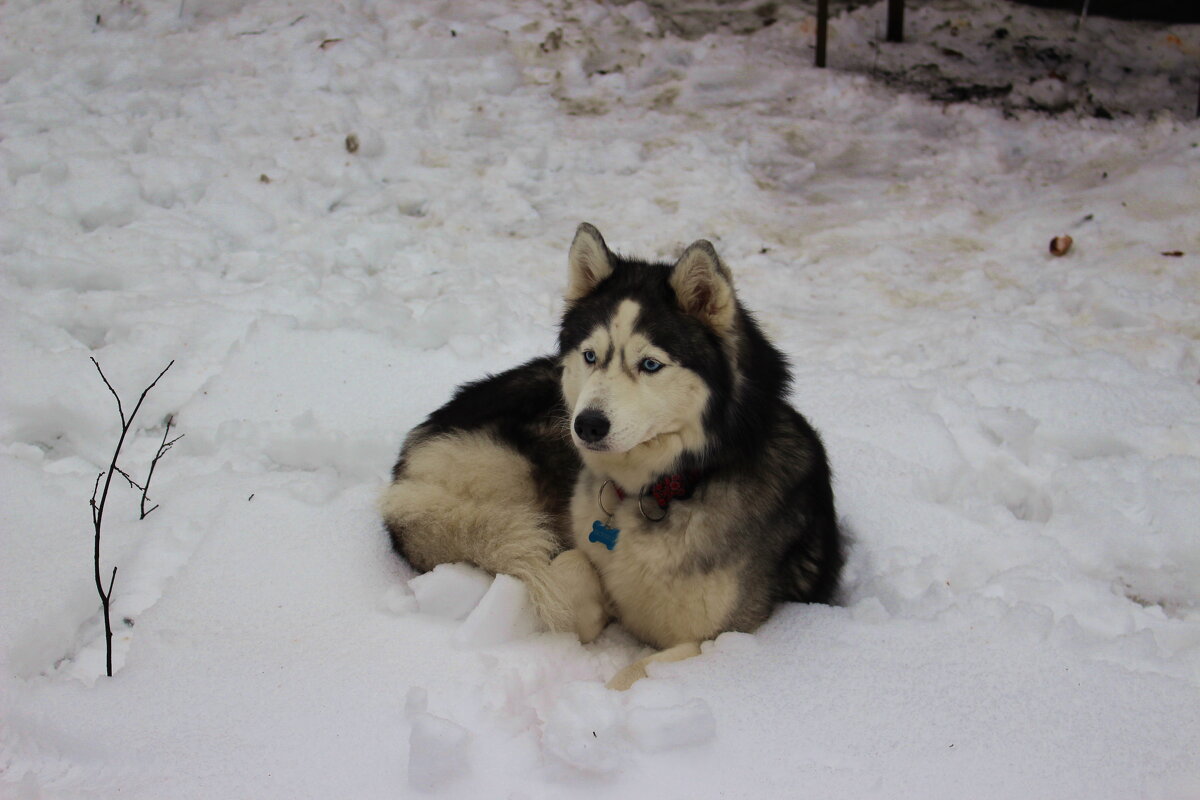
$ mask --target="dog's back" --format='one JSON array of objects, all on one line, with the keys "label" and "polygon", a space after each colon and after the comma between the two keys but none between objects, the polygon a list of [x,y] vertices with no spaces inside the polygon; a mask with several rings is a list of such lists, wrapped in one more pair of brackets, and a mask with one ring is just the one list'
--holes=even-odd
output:
[{"label": "dog's back", "polygon": [[466,561],[492,572],[513,575],[525,581],[542,618],[555,630],[572,630],[571,614],[546,577],[551,560],[568,545],[566,508],[580,462],[567,436],[557,363],[545,356],[505,372],[461,387],[452,399],[411,432],[393,469],[393,481],[380,500],[383,519],[395,549],[415,568],[424,572],[441,563]]}]

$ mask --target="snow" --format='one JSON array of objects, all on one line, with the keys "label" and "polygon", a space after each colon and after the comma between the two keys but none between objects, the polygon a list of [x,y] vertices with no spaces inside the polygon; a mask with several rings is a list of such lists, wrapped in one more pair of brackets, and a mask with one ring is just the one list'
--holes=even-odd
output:
[{"label": "snow", "polygon": [[415,597],[417,609],[423,613],[452,620],[462,619],[472,612],[489,591],[493,580],[487,573],[465,564],[443,564],[424,574],[411,579],[407,585]]},{"label": "snow", "polygon": [[526,637],[536,632],[540,629],[526,586],[519,580],[509,575],[496,575],[477,605],[454,634],[453,641],[462,646],[488,646]]},{"label": "snow", "polygon": [[[846,9],[831,20],[830,71],[812,69],[812,4],[756,4],[393,2],[9,0],[0,11],[0,540],[0,798],[581,797],[1200,798],[1200,216],[1200,125],[1194,120],[1200,29],[1069,16],[994,0],[910,2],[905,45],[880,44],[883,3]],[[420,579],[390,551],[374,506],[405,433],[462,383],[552,349],[570,236],[587,219],[621,251],[668,259],[695,238],[710,238],[731,266],[741,295],[795,365],[794,402],[821,431],[830,452],[840,513],[854,541],[838,607],[783,607],[755,634],[724,634],[689,661],[656,665],[627,693],[607,691],[602,682],[648,651],[615,625],[591,645],[537,630],[520,583],[452,565]],[[160,508],[140,521],[138,493],[114,484],[101,544],[104,571],[119,566],[113,592],[114,678],[106,678],[87,497],[119,434],[119,416],[88,358],[95,356],[127,404],[174,358],[136,420],[121,466],[142,479],[171,415],[182,440],[159,462],[149,494]],[[1048,253],[1052,236],[1074,238],[1065,257]]]},{"label": "snow", "polygon": [[412,716],[412,729],[409,742],[408,783],[417,789],[430,790],[469,771],[467,752],[470,737],[468,730],[453,722],[424,712]]},{"label": "snow", "polygon": [[701,698],[693,698],[685,703],[661,707],[635,706],[629,710],[626,726],[632,739],[641,748],[650,751],[693,745],[710,739],[714,736],[715,723],[710,707]]}]

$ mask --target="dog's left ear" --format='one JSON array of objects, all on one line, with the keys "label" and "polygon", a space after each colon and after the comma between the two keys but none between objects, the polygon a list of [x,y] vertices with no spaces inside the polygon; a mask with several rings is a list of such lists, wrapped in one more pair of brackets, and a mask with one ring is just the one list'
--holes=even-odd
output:
[{"label": "dog's left ear", "polygon": [[613,270],[609,251],[598,229],[585,221],[579,225],[569,252],[569,267],[568,284],[565,295],[567,302],[573,302],[587,295],[602,281],[611,275]]},{"label": "dog's left ear", "polygon": [[736,302],[733,289],[731,273],[721,261],[711,243],[706,240],[699,240],[688,247],[673,267],[669,282],[676,295],[680,310],[698,319],[719,334],[729,333],[735,324],[736,316]]}]

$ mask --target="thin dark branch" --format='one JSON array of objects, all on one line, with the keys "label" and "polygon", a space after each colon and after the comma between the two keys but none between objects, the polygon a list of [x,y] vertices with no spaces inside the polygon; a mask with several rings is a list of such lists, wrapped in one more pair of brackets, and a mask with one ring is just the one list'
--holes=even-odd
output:
[{"label": "thin dark branch", "polygon": [[[101,600],[105,628],[107,675],[112,677],[112,633],[109,604],[117,570],[113,568],[107,590],[103,585],[101,573],[101,539],[102,525],[108,494],[114,474],[122,474],[134,487],[138,486],[117,464],[122,448],[133,422],[147,395],[173,364],[173,359],[143,391],[130,415],[126,418],[120,397],[104,374],[97,360],[92,356],[92,361],[104,382],[116,400],[122,427],[108,470],[98,476],[90,503],[94,528],[94,577],[97,590]],[[97,502],[95,493],[103,476],[104,485]]]},{"label": "thin dark branch", "polygon": [[132,489],[140,490],[144,491],[144,487],[133,480],[131,476],[119,467],[115,469],[128,483]]},{"label": "thin dark branch", "polygon": [[140,408],[145,398],[149,392],[169,369],[173,366],[175,360],[172,360],[146,388],[142,393],[130,417],[130,422],[132,422],[132,418]]},{"label": "thin dark branch", "polygon": [[108,677],[112,677],[113,673],[112,668],[112,649],[111,645],[112,635],[110,611],[110,600],[113,586],[118,567],[114,566],[111,575],[108,588],[107,593],[102,594],[102,607],[105,626],[106,642],[106,671]]},{"label": "thin dark branch", "polygon": [[118,410],[123,427],[126,427],[126,419],[123,410],[123,406],[120,397],[107,378],[104,374],[97,360],[91,356],[91,361],[95,366],[105,384],[116,400]]},{"label": "thin dark branch", "polygon": [[146,505],[148,501],[148,489],[158,462],[174,444],[183,438],[182,434],[168,441],[173,417],[167,416],[163,439],[158,450],[151,463],[146,482],[144,487],[137,487],[142,489],[141,510],[141,519],[145,519],[151,512],[157,508],[158,504],[147,510]]},{"label": "thin dark branch", "polygon": [[105,475],[101,471],[97,476],[90,502],[94,524],[97,524],[97,518],[98,508],[96,498],[99,487],[100,480]]}]

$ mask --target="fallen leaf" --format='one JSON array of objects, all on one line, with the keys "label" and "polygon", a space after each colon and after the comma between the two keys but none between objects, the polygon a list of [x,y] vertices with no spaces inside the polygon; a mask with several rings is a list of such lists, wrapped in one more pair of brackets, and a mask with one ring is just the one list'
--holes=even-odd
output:
[{"label": "fallen leaf", "polygon": [[1055,236],[1050,242],[1049,247],[1049,252],[1056,257],[1064,256],[1071,248],[1073,241],[1072,237],[1068,235]]}]

